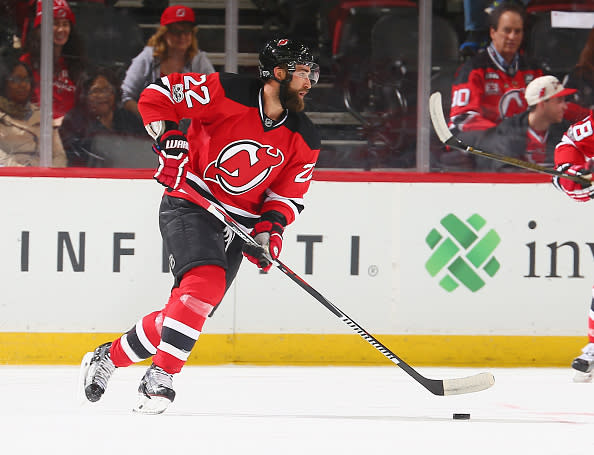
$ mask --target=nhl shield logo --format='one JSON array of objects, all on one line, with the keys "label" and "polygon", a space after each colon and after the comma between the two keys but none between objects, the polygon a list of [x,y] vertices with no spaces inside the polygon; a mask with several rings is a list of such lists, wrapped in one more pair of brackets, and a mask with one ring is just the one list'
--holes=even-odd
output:
[{"label": "nhl shield logo", "polygon": [[172,88],[172,96],[175,103],[180,103],[184,98],[184,94],[183,85],[181,84],[174,84]]}]

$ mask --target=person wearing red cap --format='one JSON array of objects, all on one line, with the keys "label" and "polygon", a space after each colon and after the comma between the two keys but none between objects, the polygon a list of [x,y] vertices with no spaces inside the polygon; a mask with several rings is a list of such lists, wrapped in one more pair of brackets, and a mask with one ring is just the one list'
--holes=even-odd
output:
[{"label": "person wearing red cap", "polygon": [[[53,89],[53,119],[61,119],[74,106],[76,82],[86,64],[86,60],[82,41],[75,29],[75,16],[66,0],[54,0],[53,5],[54,66]],[[38,0],[36,14],[33,25],[33,29],[25,41],[25,52],[20,59],[32,67],[34,79],[33,93],[31,101],[39,106],[40,100],[40,28],[42,16],[42,2]]]},{"label": "person wearing red cap", "polygon": [[173,5],[164,10],[160,19],[160,27],[149,39],[147,45],[140,54],[135,57],[127,71],[122,86],[122,100],[126,109],[140,116],[137,105],[142,90],[149,84],[159,78],[175,72],[191,72],[203,74],[210,74],[216,71],[205,53],[198,48],[197,31],[195,24],[195,14],[191,8],[179,5]]}]

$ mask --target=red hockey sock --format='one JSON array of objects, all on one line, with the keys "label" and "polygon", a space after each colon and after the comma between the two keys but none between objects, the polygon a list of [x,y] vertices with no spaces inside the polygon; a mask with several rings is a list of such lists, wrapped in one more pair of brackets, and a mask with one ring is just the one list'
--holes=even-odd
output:
[{"label": "red hockey sock", "polygon": [[176,373],[181,370],[201,332],[206,319],[215,305],[219,303],[225,293],[225,271],[219,266],[199,266],[186,273],[182,279],[178,288],[173,291],[167,306],[163,311],[163,324],[160,342],[153,360],[155,364],[169,373]]},{"label": "red hockey sock", "polygon": [[110,350],[110,355],[113,362],[117,367],[124,367],[143,360],[151,356],[156,352],[156,348],[160,341],[161,329],[163,318],[161,311],[156,311],[145,316],[132,328],[126,333],[112,343]]}]

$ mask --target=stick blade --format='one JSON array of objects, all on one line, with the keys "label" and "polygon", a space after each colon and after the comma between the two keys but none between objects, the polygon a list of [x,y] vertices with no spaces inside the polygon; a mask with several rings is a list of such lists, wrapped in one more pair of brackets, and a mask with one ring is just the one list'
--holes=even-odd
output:
[{"label": "stick blade", "polygon": [[430,97],[429,101],[429,105],[430,115],[434,129],[441,142],[445,143],[450,140],[453,136],[448,127],[443,112],[441,92],[434,92]]},{"label": "stick blade", "polygon": [[444,391],[444,395],[453,395],[470,393],[485,390],[494,385],[495,381],[493,374],[485,372],[472,376],[461,378],[443,380]]}]

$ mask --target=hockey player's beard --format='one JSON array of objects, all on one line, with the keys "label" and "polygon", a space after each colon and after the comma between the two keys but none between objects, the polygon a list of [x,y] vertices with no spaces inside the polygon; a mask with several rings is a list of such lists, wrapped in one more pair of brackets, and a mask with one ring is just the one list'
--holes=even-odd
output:
[{"label": "hockey player's beard", "polygon": [[293,90],[289,88],[287,91],[285,105],[288,110],[294,112],[300,112],[304,110],[305,104],[303,100],[299,95],[297,90]]}]

